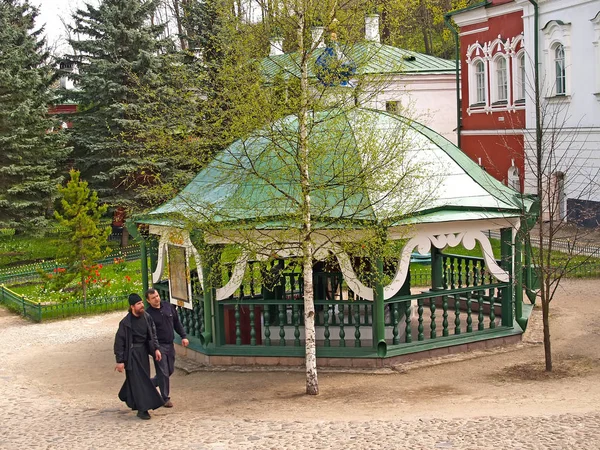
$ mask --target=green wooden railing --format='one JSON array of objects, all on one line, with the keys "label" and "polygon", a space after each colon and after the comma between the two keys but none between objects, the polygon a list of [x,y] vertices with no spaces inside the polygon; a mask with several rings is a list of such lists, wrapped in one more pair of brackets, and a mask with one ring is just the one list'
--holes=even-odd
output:
[{"label": "green wooden railing", "polygon": [[96,298],[88,299],[87,301],[79,300],[68,302],[43,304],[30,301],[0,284],[0,304],[28,319],[38,322],[46,320],[64,318],[79,315],[85,315],[118,310],[126,310],[128,306],[128,300],[126,295],[113,297]]},{"label": "green wooden railing", "polygon": [[[510,283],[494,283],[486,270],[482,259],[449,255],[443,259],[445,289],[437,291],[427,290],[417,295],[399,295],[385,301],[385,341],[390,352],[409,352],[411,348],[430,342],[431,347],[453,345],[454,341],[468,342],[470,336],[513,330],[512,299],[507,294]],[[214,302],[215,333],[211,348],[217,353],[247,355],[302,355],[304,346],[304,313],[302,277],[297,266],[282,266],[269,268],[267,277],[247,276],[238,290],[231,298]],[[341,272],[321,273],[314,274],[315,322],[320,355],[328,354],[328,348],[336,349],[336,356],[373,356],[374,304],[358,297],[344,285]],[[178,308],[179,317],[189,335],[198,338],[191,347],[206,351],[206,347],[198,342],[204,330],[204,315],[202,297],[198,295],[193,299],[193,309]],[[155,286],[164,298],[168,298],[168,286],[166,282]],[[224,283],[231,275],[231,270],[224,270]],[[250,264],[249,273],[257,273],[258,268]]]}]

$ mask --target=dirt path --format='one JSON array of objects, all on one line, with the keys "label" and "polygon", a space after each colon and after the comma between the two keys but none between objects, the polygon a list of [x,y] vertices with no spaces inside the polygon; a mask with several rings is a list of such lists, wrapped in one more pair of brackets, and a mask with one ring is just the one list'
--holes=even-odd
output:
[{"label": "dirt path", "polygon": [[[320,396],[305,397],[303,373],[294,372],[198,372],[188,375],[178,370],[172,380],[174,409],[155,411],[156,420],[228,420],[241,424],[251,421],[269,421],[288,424],[326,421],[345,424],[355,421],[394,423],[399,420],[411,422],[445,420],[451,421],[508,420],[546,421],[549,416],[568,414],[576,424],[585,416],[598,420],[600,412],[600,323],[595,315],[600,306],[600,280],[567,281],[552,305],[552,328],[556,373],[549,377],[544,374],[540,311],[535,309],[523,344],[513,347],[451,357],[403,366],[401,372],[388,374],[320,373]],[[116,397],[124,376],[114,371],[112,342],[121,313],[42,324],[31,324],[0,310],[0,338],[2,342],[0,380],[5,381],[9,400],[0,391],[0,406],[7,406],[14,412],[15,403],[51,408],[55,405],[68,405],[67,411],[96,411],[114,415],[131,415]],[[600,448],[600,440],[595,430],[596,446],[578,448]],[[238,448],[231,444],[222,448]]]}]

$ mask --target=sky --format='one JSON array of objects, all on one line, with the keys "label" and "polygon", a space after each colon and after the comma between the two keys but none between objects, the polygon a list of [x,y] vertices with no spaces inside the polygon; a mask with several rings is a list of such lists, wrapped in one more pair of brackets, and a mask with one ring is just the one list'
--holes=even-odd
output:
[{"label": "sky", "polygon": [[[32,4],[40,7],[40,15],[38,16],[37,25],[40,26],[45,23],[46,25],[45,29],[48,44],[52,47],[54,43],[58,43],[58,53],[61,54],[68,50],[68,46],[66,43],[66,36],[63,25],[60,19],[61,17],[70,22],[71,12],[84,5],[84,0],[31,0]],[[97,0],[87,0],[92,4],[98,4]]]}]

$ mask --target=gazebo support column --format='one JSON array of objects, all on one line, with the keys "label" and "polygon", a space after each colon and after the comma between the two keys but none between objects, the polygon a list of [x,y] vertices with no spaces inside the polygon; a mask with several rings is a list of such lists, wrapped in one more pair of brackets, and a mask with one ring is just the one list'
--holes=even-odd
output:
[{"label": "gazebo support column", "polygon": [[201,335],[200,339],[202,345],[206,347],[213,339],[213,308],[212,308],[214,296],[214,290],[211,281],[212,280],[211,273],[211,264],[203,261],[202,268],[202,273],[204,284],[203,289],[204,331]]},{"label": "gazebo support column", "polygon": [[223,310],[215,304],[216,292],[215,290],[219,282],[217,281],[220,276],[220,263],[222,248],[220,245],[209,245],[205,243],[201,237],[195,233],[191,235],[192,241],[199,251],[202,262],[203,294],[203,310],[204,330],[200,337],[201,344],[206,347],[212,344],[219,346],[225,344],[225,331],[222,326],[215,328],[214,323],[223,324],[223,318],[219,317]]},{"label": "gazebo support column", "polygon": [[440,250],[433,245],[431,248],[431,259],[432,291],[442,290],[444,289],[443,280],[443,262],[442,255]]},{"label": "gazebo support column", "polygon": [[158,240],[155,236],[150,236],[148,240],[147,247],[147,253],[149,254],[150,264],[150,273],[154,273],[156,269],[158,262]]},{"label": "gazebo support column", "polygon": [[512,248],[512,228],[503,228],[501,231],[501,263],[502,267],[509,275],[511,283],[502,290],[502,317],[501,322],[503,326],[512,326],[513,324],[512,304],[513,298],[513,286],[512,284],[513,280],[512,263],[513,259]]},{"label": "gazebo support column", "polygon": [[523,285],[522,280],[523,276],[522,255],[523,248],[522,243],[523,236],[520,230],[515,241],[515,272],[514,276],[515,280],[515,291],[514,295],[516,320],[520,327],[525,330],[528,321],[523,315]]},{"label": "gazebo support column", "polygon": [[384,269],[383,258],[376,258],[376,266],[377,272],[375,286],[375,293],[373,305],[373,345],[376,350],[379,357],[384,357],[387,353],[387,345],[385,338],[384,289],[383,281]]}]

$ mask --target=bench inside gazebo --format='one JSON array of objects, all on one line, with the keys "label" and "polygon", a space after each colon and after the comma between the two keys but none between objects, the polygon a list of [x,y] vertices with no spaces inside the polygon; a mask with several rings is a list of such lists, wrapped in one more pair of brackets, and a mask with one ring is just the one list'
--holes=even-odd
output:
[{"label": "bench inside gazebo", "polygon": [[[529,266],[521,264],[523,234],[536,218],[532,212],[536,204],[492,178],[451,143],[420,124],[384,112],[359,109],[346,115],[347,124],[370,122],[373,131],[401,126],[414,135],[407,159],[432,161],[438,172],[435,198],[409,216],[386,222],[386,240],[399,243],[396,255],[369,259],[363,255],[352,255],[344,246],[355,234],[322,229],[316,242],[313,269],[317,362],[318,366],[385,367],[405,361],[518,342],[526,326],[530,305],[523,306],[523,289],[531,289]],[[244,223],[251,223],[251,214],[257,214],[254,196],[238,200],[249,191],[246,185],[225,191],[214,188],[215,173],[227,176],[216,158],[175,198],[135,222],[142,227],[143,250],[150,256],[150,266],[143,267],[146,279],[152,273],[152,286],[178,307],[179,316],[191,340],[187,356],[209,365],[302,365],[304,361],[304,285],[299,242],[275,238],[268,254],[242,249],[234,237],[242,234],[227,221],[228,233],[217,233],[207,228],[190,226],[189,219],[199,207],[189,208],[196,199],[218,199],[219,208],[227,207],[227,195],[235,199],[236,214],[244,203]],[[480,250],[478,257],[451,254],[453,246]],[[493,255],[490,232],[500,235],[501,255]],[[271,234],[285,233],[270,211]],[[265,139],[248,140],[243,152],[247,157],[251,145],[264,145]],[[233,154],[240,149],[237,142],[224,151]],[[264,223],[255,241],[265,237]],[[378,276],[365,277],[365,267]],[[356,146],[360,148],[360,133],[355,133]],[[431,262],[422,264],[427,254]],[[248,229],[245,238],[253,233]]]}]

